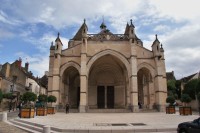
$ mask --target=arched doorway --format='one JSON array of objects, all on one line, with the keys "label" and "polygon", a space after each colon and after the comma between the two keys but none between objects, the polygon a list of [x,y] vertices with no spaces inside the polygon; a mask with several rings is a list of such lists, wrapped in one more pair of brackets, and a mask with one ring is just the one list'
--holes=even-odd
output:
[{"label": "arched doorway", "polygon": [[149,85],[152,83],[152,77],[150,72],[147,68],[143,67],[140,69],[139,70],[137,74],[138,84],[138,100],[139,108],[148,109],[152,108],[151,105],[152,107],[151,95],[150,97],[151,93],[151,90],[149,89],[153,88]]},{"label": "arched doorway", "polygon": [[89,72],[88,89],[88,104],[90,109],[93,108],[106,109],[106,108],[110,109],[115,108],[125,108],[127,104],[127,99],[126,101],[127,95],[127,88],[128,84],[127,80],[128,78],[128,74],[125,65],[116,57],[112,55],[108,54],[106,54],[96,60],[95,61],[90,68]]},{"label": "arched doorway", "polygon": [[75,67],[71,66],[70,66],[64,71],[63,76],[63,81],[62,81],[64,85],[64,91],[65,99],[66,103],[69,103],[71,109],[72,108],[76,108],[76,110],[79,106],[80,100],[80,75],[78,71]]}]

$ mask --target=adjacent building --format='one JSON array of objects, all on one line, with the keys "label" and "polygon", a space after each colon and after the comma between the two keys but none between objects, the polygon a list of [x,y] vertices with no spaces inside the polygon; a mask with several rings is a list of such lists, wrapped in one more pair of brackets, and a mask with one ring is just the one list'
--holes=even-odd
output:
[{"label": "adjacent building", "polygon": [[[34,92],[34,93],[38,95],[41,94],[47,94],[47,84],[49,84],[45,81],[44,83],[44,79],[47,80],[47,75],[45,75],[41,78],[37,78],[33,76],[32,72],[28,70],[29,68],[29,64],[30,63],[26,62],[24,68],[22,65],[22,60],[20,57],[19,59],[12,63],[6,63],[0,66],[0,88],[4,94],[5,93],[12,92],[14,96],[16,96],[17,97],[13,100],[11,101],[17,103],[19,100],[19,96],[28,91]],[[5,104],[6,107],[9,104]]]}]

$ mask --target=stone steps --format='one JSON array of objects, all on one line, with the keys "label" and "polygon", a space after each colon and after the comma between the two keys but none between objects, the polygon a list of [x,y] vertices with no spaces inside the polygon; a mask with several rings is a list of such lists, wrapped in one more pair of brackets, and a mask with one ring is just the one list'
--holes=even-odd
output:
[{"label": "stone steps", "polygon": [[42,133],[43,129],[41,127],[37,127],[23,122],[18,121],[14,119],[12,120],[11,121],[10,119],[9,124],[12,124],[14,126],[24,130],[31,133]]},{"label": "stone steps", "polygon": [[[10,124],[14,125],[14,126],[24,130],[31,133],[43,133],[43,126],[45,125],[42,125],[35,123],[24,121],[17,118],[18,119],[13,119],[8,122]],[[51,128],[51,133],[61,133],[56,131],[55,131],[52,129]]]}]

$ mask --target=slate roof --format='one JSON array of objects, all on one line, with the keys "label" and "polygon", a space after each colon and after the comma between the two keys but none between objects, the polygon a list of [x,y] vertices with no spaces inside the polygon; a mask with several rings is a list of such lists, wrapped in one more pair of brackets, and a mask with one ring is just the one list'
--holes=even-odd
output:
[{"label": "slate roof", "polygon": [[197,73],[190,75],[181,79],[181,81],[186,82],[187,82],[193,78]]}]

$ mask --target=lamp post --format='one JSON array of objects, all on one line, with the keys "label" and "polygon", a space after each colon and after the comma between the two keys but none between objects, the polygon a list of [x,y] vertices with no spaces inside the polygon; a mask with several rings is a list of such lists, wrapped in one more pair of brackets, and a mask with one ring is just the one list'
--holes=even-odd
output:
[{"label": "lamp post", "polygon": [[10,85],[11,99],[9,107],[9,113],[12,108],[12,104],[13,96],[14,85],[17,79],[17,76],[14,75],[12,81],[12,85]]}]

